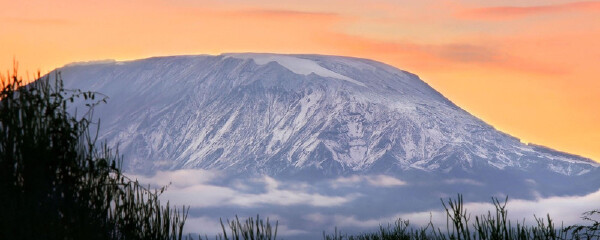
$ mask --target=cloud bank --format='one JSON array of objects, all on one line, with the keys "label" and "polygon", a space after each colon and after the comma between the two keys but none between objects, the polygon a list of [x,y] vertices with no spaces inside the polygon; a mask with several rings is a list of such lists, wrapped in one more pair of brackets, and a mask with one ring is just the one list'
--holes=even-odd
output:
[{"label": "cloud bank", "polygon": [[[432,221],[436,227],[442,228],[446,226],[446,214],[439,201],[439,197],[449,195],[428,195],[430,199],[425,199],[420,195],[412,200],[405,196],[424,193],[416,193],[424,186],[413,182],[409,183],[388,175],[356,175],[313,182],[286,180],[279,180],[268,176],[248,177],[233,177],[225,172],[186,169],[182,170],[157,172],[154,176],[131,175],[131,179],[138,179],[141,183],[153,186],[170,185],[160,198],[178,206],[185,205],[191,207],[190,215],[186,222],[185,231],[191,233],[200,233],[211,237],[222,232],[218,218],[232,218],[239,214],[241,220],[260,213],[262,219],[270,218],[272,224],[279,220],[278,234],[282,236],[290,236],[302,239],[324,231],[331,232],[336,227],[343,232],[352,233],[378,230],[378,226],[386,226],[400,219],[409,219],[412,226],[424,226]],[[548,213],[558,226],[585,223],[581,218],[581,213],[600,208],[600,190],[583,196],[560,196],[544,198],[539,197],[533,200],[509,199],[507,206],[509,218],[512,222],[526,220],[525,224],[535,224],[534,216],[544,218]],[[472,216],[486,214],[490,211],[495,211],[493,204],[485,201],[469,202],[469,197],[465,197],[465,207]],[[486,185],[471,179],[448,179],[439,183],[440,186],[464,185],[467,190],[469,186],[480,189]],[[398,206],[413,205],[433,199],[436,207],[410,207],[399,211]]]},{"label": "cloud bank", "polygon": [[[575,224],[587,224],[581,217],[583,213],[595,209],[600,209],[600,190],[583,196],[561,196],[528,200],[517,199],[513,200],[509,199],[506,208],[508,212],[509,219],[514,222],[522,222],[524,219],[526,224],[535,224],[535,217],[540,218],[544,218],[548,215],[554,220],[557,226],[563,225],[567,226]],[[322,224],[329,224],[340,227],[342,229],[367,228],[374,228],[392,223],[399,219],[409,219],[412,226],[425,226],[432,220],[434,226],[442,228],[446,226],[446,213],[442,207],[439,208],[428,211],[397,213],[388,216],[373,218],[362,219],[352,214],[347,215],[339,214],[328,216],[320,214],[308,214],[304,216],[307,220],[316,221]],[[485,214],[489,211],[495,213],[495,207],[492,203],[478,202],[464,203],[465,208],[472,217]]]},{"label": "cloud bank", "polygon": [[[231,206],[244,207],[255,207],[267,205],[277,205],[281,206],[302,205],[316,207],[329,207],[343,205],[357,198],[360,194],[350,194],[342,196],[332,196],[319,193],[315,189],[304,183],[287,182],[283,184],[276,179],[266,176],[251,178],[245,182],[238,179],[231,182],[220,182],[225,176],[223,172],[190,169],[171,171],[160,171],[152,176],[131,175],[131,179],[137,179],[140,183],[154,187],[169,186],[167,190],[162,197],[175,204],[201,208]],[[391,185],[402,183],[395,179],[378,176],[378,179],[369,179],[368,181],[381,180],[375,184]]]}]

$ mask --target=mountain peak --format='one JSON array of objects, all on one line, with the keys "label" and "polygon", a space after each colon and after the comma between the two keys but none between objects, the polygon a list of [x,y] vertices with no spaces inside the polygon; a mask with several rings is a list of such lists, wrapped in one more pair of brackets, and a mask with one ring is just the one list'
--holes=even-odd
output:
[{"label": "mountain peak", "polygon": [[599,166],[575,155],[561,155],[529,145],[498,131],[455,105],[415,75],[382,63],[365,59],[338,56],[249,53],[228,53],[222,55],[160,57],[113,64],[68,65],[61,69],[66,87],[97,91],[110,96],[109,104],[98,106],[95,112],[102,120],[100,137],[112,145],[119,145],[127,160],[126,169],[139,172],[178,168],[231,169],[244,172],[280,174],[311,172],[311,174],[334,175],[365,172],[398,173],[410,171],[435,172],[449,174],[457,171],[472,174],[480,171],[513,169],[518,172],[546,172],[568,176],[585,175]]}]

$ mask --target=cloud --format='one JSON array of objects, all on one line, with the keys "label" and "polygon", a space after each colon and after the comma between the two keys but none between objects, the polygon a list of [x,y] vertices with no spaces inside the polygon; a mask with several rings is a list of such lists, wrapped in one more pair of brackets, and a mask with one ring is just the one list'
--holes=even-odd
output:
[{"label": "cloud", "polygon": [[265,176],[264,178],[265,188],[267,192],[260,194],[240,194],[239,197],[231,198],[230,204],[247,207],[262,205],[280,205],[284,206],[297,205],[307,205],[315,207],[328,207],[339,206],[355,199],[360,195],[354,194],[343,196],[327,196],[316,193],[312,193],[288,189],[280,189],[279,184],[275,179]]},{"label": "cloud", "polygon": [[406,182],[405,182],[393,177],[385,175],[377,175],[375,176],[370,176],[366,178],[369,184],[373,186],[384,187],[388,187],[401,186],[406,185]]},{"label": "cloud", "polygon": [[510,18],[514,18],[545,14],[573,11],[600,11],[600,2],[575,2],[569,3],[551,5],[519,7],[511,6],[491,7],[470,9],[459,13],[460,17],[471,19],[483,19],[500,20]]},{"label": "cloud", "polygon": [[505,40],[503,43],[493,39],[484,43],[475,40],[471,41],[432,44],[401,40],[386,40],[347,34],[332,33],[318,40],[348,55],[363,57],[376,55],[378,60],[390,63],[409,71],[417,70],[421,72],[431,71],[435,72],[460,69],[462,67],[468,67],[473,70],[483,69],[488,70],[500,70],[504,72],[513,72],[535,74],[554,77],[567,73],[567,69],[564,64],[556,64],[542,58],[537,59],[529,55],[523,54],[523,47],[535,47],[534,43],[526,41]]},{"label": "cloud", "polygon": [[384,40],[354,35],[338,33],[331,33],[326,38],[320,39],[325,43],[335,44],[336,48],[345,48],[355,54],[359,53],[372,54],[383,54],[396,56],[404,58],[414,63],[416,58],[421,62],[427,62],[431,65],[439,64],[440,65],[445,65],[449,62],[453,63],[492,62],[498,62],[501,58],[500,53],[486,46],[460,42],[456,43],[436,44],[429,44],[407,41],[393,40]]},{"label": "cloud", "polygon": [[332,181],[332,184],[335,186],[342,185],[346,185],[355,184],[363,181],[365,177],[357,175],[351,175],[353,176],[345,177],[339,177]]},{"label": "cloud", "polygon": [[218,218],[214,218],[203,216],[197,217],[189,217],[186,219],[183,232],[188,233],[199,233],[206,236],[210,238],[222,233],[222,228]]},{"label": "cloud", "polygon": [[[563,196],[544,198],[540,198],[536,200],[520,200],[522,199],[509,200],[506,206],[509,219],[514,222],[522,222],[525,218],[525,224],[535,224],[534,217],[543,218],[548,214],[555,221],[557,225],[563,224],[565,226],[576,224],[587,224],[581,217],[583,213],[595,209],[600,209],[600,189],[597,191],[584,196]],[[340,214],[331,216],[320,214],[308,214],[303,217],[308,220],[318,221],[321,223],[330,223],[343,229],[344,228],[354,229],[359,228],[363,229],[374,228],[392,223],[399,219],[410,220],[412,226],[426,226],[431,220],[435,226],[443,229],[446,223],[446,214],[445,209],[441,208],[429,211],[402,213],[398,213],[388,216],[374,218],[360,219],[354,215],[344,215]],[[470,203],[465,203],[464,207],[471,216],[486,214],[490,211],[495,212],[494,204],[482,202],[472,202]]]},{"label": "cloud", "polygon": [[346,187],[356,186],[358,184],[362,183],[366,183],[372,186],[379,187],[393,187],[406,185],[407,183],[396,178],[391,176],[385,175],[368,175],[370,176],[362,175],[354,175],[347,177],[340,177],[335,179],[330,182],[330,186],[333,188]]},{"label": "cloud", "polygon": [[[160,198],[178,206],[184,205],[191,207],[190,215],[186,223],[184,232],[205,234],[211,237],[221,232],[219,217],[226,217],[232,214],[250,214],[260,212],[263,219],[279,220],[279,233],[290,236],[294,235],[313,234],[316,229],[329,231],[336,226],[343,232],[371,231],[381,225],[386,226],[400,219],[409,219],[412,226],[425,226],[432,220],[435,226],[443,229],[446,225],[446,214],[443,208],[439,206],[429,210],[409,212],[391,212],[385,209],[392,205],[391,201],[397,202],[398,198],[382,199],[368,209],[360,209],[377,195],[368,195],[364,192],[378,191],[387,195],[394,190],[388,187],[406,186],[394,189],[411,191],[411,185],[397,178],[386,175],[353,175],[320,182],[308,182],[288,180],[280,180],[267,176],[231,179],[226,172],[199,170],[160,171],[151,176],[136,176],[142,183],[158,186],[172,182],[169,189]],[[539,197],[535,200],[509,199],[507,206],[509,217],[513,222],[527,219],[526,224],[535,224],[534,216],[543,217],[549,214],[558,224],[562,222],[565,226],[582,222],[580,218],[582,213],[599,207],[600,197],[600,190],[584,196],[564,196],[544,198]],[[473,216],[496,210],[490,202],[469,202],[466,198],[464,207]],[[446,180],[440,184],[461,184],[481,186],[481,183],[471,179],[458,178]],[[526,184],[535,184],[532,180]]]},{"label": "cloud", "polygon": [[[475,180],[471,179],[461,178],[452,178],[454,179],[450,179],[444,180],[444,183],[449,184],[461,184],[479,186],[483,186],[484,184]],[[529,179],[527,180],[534,181],[530,179]]]},{"label": "cloud", "polygon": [[199,184],[199,185],[180,188],[169,188],[161,197],[166,200],[167,200],[176,205],[184,205],[192,207],[205,208],[234,205],[231,202],[237,197],[241,197],[240,192],[228,187],[217,186],[215,185]]},{"label": "cloud", "polygon": [[318,213],[314,213],[308,214],[303,216],[303,219],[307,220],[307,221],[316,223],[317,224],[323,224],[327,221],[328,217],[329,216],[316,212]]},{"label": "cloud", "polygon": [[155,186],[164,186],[172,184],[173,187],[179,187],[177,188],[185,187],[194,186],[210,182],[218,178],[222,173],[216,170],[188,169],[180,169],[182,170],[168,171],[157,171],[154,175],[150,176],[138,175],[127,175],[132,179],[136,179],[142,183],[149,184]]},{"label": "cloud", "polygon": [[[360,194],[351,194],[343,196],[329,196],[312,191],[307,183],[282,182],[267,176],[252,179],[243,184],[238,181],[214,183],[228,176],[224,172],[193,169],[171,171],[160,171],[151,176],[133,175],[129,178],[136,179],[144,185],[148,184],[154,187],[170,185],[168,189],[161,197],[175,204],[201,208],[230,206],[245,207],[257,207],[267,205],[285,206],[302,205],[317,207],[328,207],[339,206],[352,201],[360,196]],[[381,184],[399,184],[392,179],[383,178]]]},{"label": "cloud", "polygon": [[496,62],[499,58],[497,52],[491,49],[481,46],[474,45],[468,44],[449,44],[445,45],[431,46],[428,47],[432,53],[442,58],[453,61],[460,62]]}]

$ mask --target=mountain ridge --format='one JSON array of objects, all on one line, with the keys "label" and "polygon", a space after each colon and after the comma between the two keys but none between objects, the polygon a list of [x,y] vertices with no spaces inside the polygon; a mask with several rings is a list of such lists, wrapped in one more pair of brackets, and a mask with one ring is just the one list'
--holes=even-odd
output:
[{"label": "mountain ridge", "polygon": [[60,69],[67,87],[101,92],[111,97],[108,106],[99,106],[96,111],[102,120],[101,138],[113,145],[120,144],[122,152],[131,160],[127,168],[134,171],[187,168],[203,168],[234,169],[275,174],[309,168],[319,171],[358,172],[369,170],[379,163],[387,163],[383,168],[399,171],[412,170],[447,172],[459,167],[468,172],[476,165],[484,165],[499,169],[509,168],[539,170],[539,163],[551,172],[570,176],[586,173],[586,169],[596,170],[599,166],[593,160],[570,154],[568,156],[536,150],[540,146],[523,144],[519,139],[502,132],[459,107],[413,74],[383,63],[367,59],[326,55],[286,54],[228,53],[216,56],[211,55],[156,57],[138,60],[79,65],[67,65]]}]

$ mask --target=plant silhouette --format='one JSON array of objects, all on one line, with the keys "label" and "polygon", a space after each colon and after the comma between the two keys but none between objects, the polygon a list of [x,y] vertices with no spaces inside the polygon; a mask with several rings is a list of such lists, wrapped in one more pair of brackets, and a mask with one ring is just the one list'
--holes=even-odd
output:
[{"label": "plant silhouette", "polygon": [[[98,126],[94,129],[91,116],[95,105],[106,101],[106,97],[97,98],[100,94],[64,88],[59,74],[43,77],[38,74],[38,81],[25,85],[17,73],[17,66],[12,73],[0,77],[2,84],[0,94],[0,205],[4,207],[0,213],[0,239],[181,239],[184,223],[187,216],[187,209],[172,209],[169,204],[161,204],[158,198],[165,188],[151,190],[127,178],[120,169],[121,159],[116,151],[96,141]],[[79,119],[67,111],[67,105],[76,101],[84,102],[89,110]]]}]

